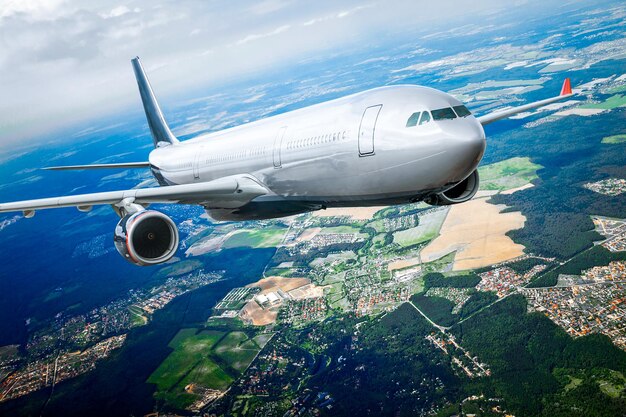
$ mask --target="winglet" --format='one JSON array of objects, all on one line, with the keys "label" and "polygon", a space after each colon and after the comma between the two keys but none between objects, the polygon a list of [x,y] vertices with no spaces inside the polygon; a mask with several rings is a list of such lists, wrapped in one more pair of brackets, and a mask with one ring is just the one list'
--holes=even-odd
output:
[{"label": "winglet", "polygon": [[138,57],[134,57],[131,61],[138,85],[141,98],[155,146],[156,147],[163,143],[168,144],[174,144],[179,143],[177,139],[172,133],[167,124],[153,92],[147,77]]},{"label": "winglet", "polygon": [[572,94],[572,90],[571,85],[570,78],[565,78],[561,91],[560,96],[568,95]]}]

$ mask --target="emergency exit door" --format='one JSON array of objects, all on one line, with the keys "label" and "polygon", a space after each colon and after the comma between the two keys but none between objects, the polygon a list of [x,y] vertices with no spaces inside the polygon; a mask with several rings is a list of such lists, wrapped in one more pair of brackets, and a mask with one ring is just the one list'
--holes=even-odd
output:
[{"label": "emergency exit door", "polygon": [[274,168],[282,168],[281,152],[282,144],[287,128],[286,126],[280,128],[275,138],[273,148],[273,160]]},{"label": "emergency exit door", "polygon": [[200,178],[200,170],[201,156],[203,153],[203,147],[201,147],[199,151],[196,154],[193,161],[192,168],[193,172],[194,180],[199,180]]},{"label": "emergency exit door", "polygon": [[374,155],[375,132],[376,122],[383,104],[369,107],[364,111],[359,128],[358,142],[359,152],[360,156]]}]

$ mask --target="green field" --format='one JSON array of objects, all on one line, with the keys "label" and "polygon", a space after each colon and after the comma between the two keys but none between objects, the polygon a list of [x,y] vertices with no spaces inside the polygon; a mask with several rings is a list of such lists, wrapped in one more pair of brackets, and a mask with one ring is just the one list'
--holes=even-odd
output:
[{"label": "green field", "polygon": [[613,87],[607,90],[607,93],[612,94],[623,92],[626,92],[626,84],[622,85],[621,85]]},{"label": "green field", "polygon": [[270,334],[260,334],[250,338],[244,331],[229,331],[206,330],[196,333],[198,329],[181,329],[168,345],[174,350],[161,364],[148,379],[149,383],[156,384],[157,388],[156,398],[164,401],[174,408],[185,409],[198,397],[185,391],[186,385],[193,384],[212,389],[225,390],[249,365],[271,336]]},{"label": "green field", "polygon": [[574,389],[581,385],[583,381],[583,379],[574,377],[570,375],[569,377],[570,381],[564,388],[567,391]]},{"label": "green field", "polygon": [[323,228],[320,232],[320,234],[358,234],[360,231],[360,229],[355,227],[346,225],[341,225],[343,226],[327,227]]},{"label": "green field", "polygon": [[287,229],[279,228],[266,228],[268,229],[250,230],[241,230],[236,232],[227,239],[223,244],[223,248],[249,247],[254,248],[264,248],[275,247],[281,243]]},{"label": "green field", "polygon": [[271,338],[273,334],[269,333],[264,333],[256,336],[252,339],[260,348],[263,348]]},{"label": "green field", "polygon": [[612,369],[598,367],[598,368],[589,369],[582,372],[579,370],[563,368],[558,368],[554,370],[554,375],[561,380],[564,385],[564,392],[573,390],[579,387],[589,381],[593,381],[598,387],[601,392],[612,398],[620,398],[626,388],[626,378],[623,373]]},{"label": "green field", "polygon": [[157,390],[156,397],[166,402],[175,408],[184,409],[195,400],[196,396],[185,392],[185,386],[192,383],[215,389],[226,389],[234,379],[218,366],[210,355],[212,347],[224,336],[224,332],[216,331],[203,331],[197,334],[195,329],[181,329],[169,344],[174,350],[149,377],[147,382],[156,384]]},{"label": "green field", "polygon": [[620,397],[626,388],[626,377],[620,372],[608,369],[604,370],[604,375],[598,375],[597,379],[599,386],[600,390],[610,397],[615,398]]},{"label": "green field", "polygon": [[480,180],[480,190],[495,190],[502,191],[519,187],[527,184],[538,177],[536,173],[539,168],[544,168],[540,165],[532,163],[528,157],[515,157],[479,168]]},{"label": "green field", "polygon": [[[161,364],[153,374],[149,377],[148,382],[156,384],[159,390],[169,390],[176,385],[195,368],[199,366],[210,368],[212,363],[208,355],[211,349],[224,335],[224,333],[215,331],[196,334],[196,329],[182,329],[169,344],[174,350]],[[231,380],[219,367],[215,366],[216,388],[226,387]]]},{"label": "green field", "polygon": [[620,107],[626,107],[626,96],[619,94],[615,94],[603,102],[599,103],[592,103],[583,105],[578,108],[585,109],[596,109],[609,110],[614,109]]},{"label": "green field", "polygon": [[625,143],[626,141],[626,134],[618,134],[620,135],[615,135],[606,137],[602,139],[601,143],[606,144],[618,144]]},{"label": "green field", "polygon": [[133,326],[139,326],[144,325],[147,323],[148,319],[145,315],[145,313],[138,307],[134,305],[131,305],[128,309],[131,314],[131,322]]},{"label": "green field", "polygon": [[437,236],[447,214],[447,210],[436,210],[424,213],[419,216],[419,226],[393,233],[393,242],[405,247],[415,245],[432,240]]},{"label": "green field", "polygon": [[314,267],[316,266],[320,266],[326,263],[330,263],[334,261],[339,260],[356,259],[357,255],[352,251],[344,251],[337,253],[331,253],[324,257],[319,257],[310,262],[310,265]]},{"label": "green field", "polygon": [[234,331],[230,333],[220,341],[220,342],[214,349],[215,355],[235,370],[242,373],[252,361],[260,349],[259,345],[252,339],[251,339],[243,332]]},{"label": "green field", "polygon": [[168,265],[160,269],[155,275],[155,277],[162,278],[173,276],[178,276],[186,274],[198,269],[204,266],[202,262],[198,260],[183,260],[171,265]]}]

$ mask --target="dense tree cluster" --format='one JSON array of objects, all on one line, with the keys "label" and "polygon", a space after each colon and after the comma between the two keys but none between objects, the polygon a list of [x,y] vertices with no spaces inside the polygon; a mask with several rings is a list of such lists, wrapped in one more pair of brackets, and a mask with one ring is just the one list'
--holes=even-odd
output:
[{"label": "dense tree cluster", "polygon": [[[592,335],[574,340],[546,317],[538,313],[528,314],[525,299],[521,296],[515,295],[485,310],[453,329],[465,347],[491,366],[493,373],[492,377],[473,382],[474,388],[490,396],[504,398],[507,406],[515,415],[532,416],[576,415],[615,416],[624,415],[626,404],[624,398],[613,398],[601,392],[598,382],[587,378],[584,384],[572,390],[565,389],[565,381],[557,379],[556,370],[564,368],[573,373],[596,368],[604,368],[626,373],[626,353],[614,346],[606,336]],[[614,415],[613,410],[622,410]]]},{"label": "dense tree cluster", "polygon": [[440,273],[433,272],[435,273],[429,273],[424,276],[424,285],[426,289],[436,287],[463,288],[473,288],[480,282],[481,278],[477,274],[458,275],[447,277]]},{"label": "dense tree cluster", "polygon": [[579,254],[566,263],[554,268],[538,278],[529,285],[529,287],[537,287],[552,286],[557,285],[559,274],[574,275],[578,275],[584,270],[600,265],[608,265],[611,261],[622,260],[626,260],[626,252],[611,252],[602,246],[598,245]]}]

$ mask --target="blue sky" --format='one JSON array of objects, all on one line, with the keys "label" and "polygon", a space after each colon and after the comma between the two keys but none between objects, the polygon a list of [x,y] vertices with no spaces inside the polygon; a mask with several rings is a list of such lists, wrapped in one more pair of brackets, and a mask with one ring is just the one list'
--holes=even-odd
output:
[{"label": "blue sky", "polygon": [[86,0],[0,0],[0,146],[15,140],[31,139],[44,132],[140,105],[129,60],[139,54],[160,99],[176,94],[193,94],[194,88],[224,84],[241,77],[268,73],[274,68],[364,43],[377,36],[427,29],[457,19],[483,19],[485,15],[498,15],[501,11],[541,5],[547,2],[479,0],[471,2],[452,0],[425,1],[421,0],[323,1],[265,0],[259,1],[187,0],[165,1],[134,0],[121,3]]}]

